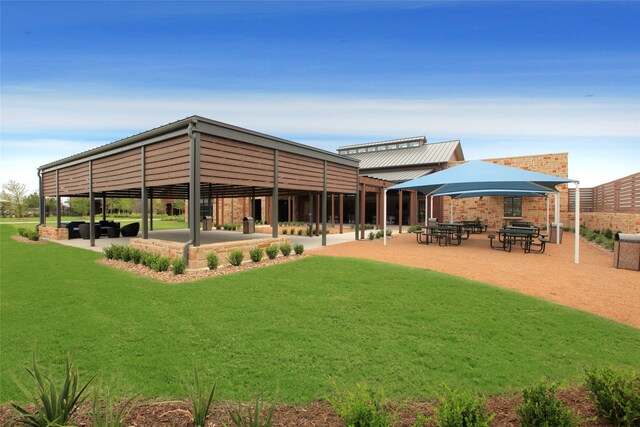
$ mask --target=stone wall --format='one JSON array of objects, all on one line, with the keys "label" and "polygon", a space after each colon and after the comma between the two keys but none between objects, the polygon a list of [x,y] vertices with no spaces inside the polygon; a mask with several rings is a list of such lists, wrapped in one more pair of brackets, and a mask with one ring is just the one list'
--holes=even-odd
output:
[{"label": "stone wall", "polygon": [[581,224],[586,227],[593,230],[605,230],[609,227],[613,232],[620,231],[624,233],[640,233],[640,214],[601,212],[581,212]]},{"label": "stone wall", "polygon": [[[206,258],[207,254],[214,252],[218,255],[222,263],[226,263],[227,255],[229,251],[236,249],[241,249],[245,254],[245,259],[248,259],[249,250],[256,247],[265,248],[274,243],[279,244],[286,242],[290,243],[289,239],[285,237],[277,238],[264,238],[208,244],[202,245],[198,247],[189,246],[189,268],[203,268],[207,267],[207,263]],[[155,239],[149,239],[133,238],[129,243],[131,247],[147,251],[154,252],[172,259],[183,256],[183,243],[166,241]]]},{"label": "stone wall", "polygon": [[[546,222],[546,200],[542,197],[522,197],[522,217],[516,218],[508,218],[504,216],[504,197],[498,196],[486,197],[478,198],[457,199],[453,201],[454,215],[454,220],[473,220],[478,217],[492,229],[499,227],[506,223],[519,220],[532,222],[539,226],[544,226]],[[484,159],[484,161],[541,173],[562,177],[568,177],[568,153],[556,153],[551,154],[523,156],[506,158]],[[556,186],[560,192],[560,221],[565,226],[572,225],[573,216],[568,214],[568,186],[565,184]],[[451,198],[443,196],[443,218],[438,220],[445,221],[450,221],[450,206]],[[550,199],[550,222],[554,222],[554,198],[553,195]],[[465,162],[449,162],[446,167],[452,167]]]},{"label": "stone wall", "polygon": [[55,240],[69,240],[69,234],[67,228],[59,228],[47,226],[39,226],[38,230],[40,237],[44,239]]}]

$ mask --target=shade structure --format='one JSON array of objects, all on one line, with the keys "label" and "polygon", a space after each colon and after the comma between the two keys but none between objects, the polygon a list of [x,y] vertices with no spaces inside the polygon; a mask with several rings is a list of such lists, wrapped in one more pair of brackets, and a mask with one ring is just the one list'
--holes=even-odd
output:
[{"label": "shade structure", "polygon": [[547,192],[556,192],[555,186],[564,183],[577,182],[576,180],[549,175],[481,161],[470,161],[463,164],[409,181],[389,187],[390,190],[416,190],[428,195],[439,195],[447,193],[465,193],[470,191],[489,190],[507,190]]},{"label": "shade structure", "polygon": [[[542,196],[546,193],[557,193],[556,185],[575,182],[577,194],[579,181],[573,179],[554,176],[482,161],[470,161],[457,166],[396,185],[385,189],[385,213],[386,211],[386,190],[412,190],[421,192],[428,196],[472,197],[506,195]],[[579,263],[579,231],[575,232],[575,262]],[[575,223],[577,229],[579,226],[579,203],[576,199]],[[386,244],[386,214],[385,216],[385,246]]]}]

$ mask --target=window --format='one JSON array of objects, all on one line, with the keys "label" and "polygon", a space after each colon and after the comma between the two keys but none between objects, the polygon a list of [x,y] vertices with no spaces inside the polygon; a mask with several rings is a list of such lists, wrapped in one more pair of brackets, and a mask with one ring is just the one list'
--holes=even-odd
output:
[{"label": "window", "polygon": [[383,145],[384,146],[378,146],[377,149],[379,151],[383,151],[387,149],[387,147]]},{"label": "window", "polygon": [[374,147],[368,147],[367,150],[367,152],[372,152],[376,151],[376,148]]},{"label": "window", "polygon": [[344,150],[340,150],[339,153],[340,155],[344,155],[348,154],[348,151]]},{"label": "window", "polygon": [[355,149],[351,149],[350,151],[349,149],[349,154],[356,154],[356,150]]},{"label": "window", "polygon": [[398,145],[398,148],[407,148],[408,146],[408,144],[406,143],[402,143]]},{"label": "window", "polygon": [[357,153],[362,153],[366,152],[366,149],[362,148],[361,148],[357,150],[359,152]]},{"label": "window", "polygon": [[504,197],[504,217],[522,217],[522,197]]},{"label": "window", "polygon": [[417,147],[421,144],[418,142],[412,142],[411,144],[410,142],[410,147]]},{"label": "window", "polygon": [[394,144],[390,145],[388,145],[388,149],[395,149],[398,147]]}]

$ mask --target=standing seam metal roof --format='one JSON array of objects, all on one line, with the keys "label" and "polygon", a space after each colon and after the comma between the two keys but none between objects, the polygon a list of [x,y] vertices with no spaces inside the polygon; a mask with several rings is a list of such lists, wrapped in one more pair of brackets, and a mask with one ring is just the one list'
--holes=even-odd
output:
[{"label": "standing seam metal roof", "polygon": [[360,170],[367,169],[428,164],[445,163],[449,161],[460,144],[459,140],[436,143],[430,143],[415,147],[381,151],[349,154],[348,157],[360,160]]}]

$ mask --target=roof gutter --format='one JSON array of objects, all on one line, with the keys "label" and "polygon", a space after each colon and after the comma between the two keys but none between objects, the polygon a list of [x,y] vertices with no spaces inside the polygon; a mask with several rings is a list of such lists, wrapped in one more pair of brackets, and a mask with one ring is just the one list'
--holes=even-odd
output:
[{"label": "roof gutter", "polygon": [[[193,133],[194,128],[197,124],[197,119],[192,119],[194,120],[190,121],[187,129],[187,133],[189,137],[190,155],[190,169],[193,169],[193,165],[195,160],[195,139]],[[193,233],[190,232],[190,238],[183,246],[183,256],[186,264],[188,267],[189,257],[189,248],[194,242]],[[191,213],[194,209],[192,205],[194,201],[190,199],[189,208],[189,221],[190,227],[194,227],[199,226],[197,220],[199,215],[192,215]],[[189,195],[191,195],[193,190],[191,184],[189,190]]]}]

